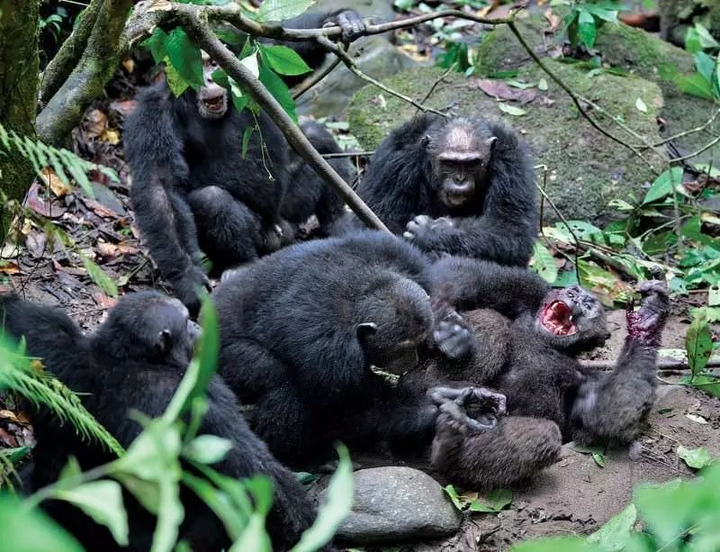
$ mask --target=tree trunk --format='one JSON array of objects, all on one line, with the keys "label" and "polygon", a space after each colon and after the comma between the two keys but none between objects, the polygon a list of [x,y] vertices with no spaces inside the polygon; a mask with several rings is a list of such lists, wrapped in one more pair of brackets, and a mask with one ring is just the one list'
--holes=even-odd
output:
[{"label": "tree trunk", "polygon": [[[34,137],[39,73],[38,32],[39,2],[35,0],[0,0],[0,123],[8,130],[15,130],[18,134]],[[14,148],[9,151],[3,151],[0,157],[0,191],[9,199],[22,200],[34,177],[34,171],[31,164]],[[7,225],[5,206],[3,201],[0,205],[0,234],[4,235],[4,230]]]}]

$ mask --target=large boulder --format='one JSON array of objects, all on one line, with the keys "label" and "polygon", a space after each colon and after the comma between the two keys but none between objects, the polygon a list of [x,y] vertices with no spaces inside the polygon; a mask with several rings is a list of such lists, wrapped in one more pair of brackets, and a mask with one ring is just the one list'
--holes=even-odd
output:
[{"label": "large boulder", "polygon": [[[342,523],[337,534],[338,538],[356,545],[403,542],[410,539],[443,537],[454,533],[460,528],[461,516],[445,494],[442,488],[433,478],[421,471],[406,467],[391,466],[359,470],[354,473],[355,496],[352,512]],[[323,501],[325,491],[319,496]]]}]

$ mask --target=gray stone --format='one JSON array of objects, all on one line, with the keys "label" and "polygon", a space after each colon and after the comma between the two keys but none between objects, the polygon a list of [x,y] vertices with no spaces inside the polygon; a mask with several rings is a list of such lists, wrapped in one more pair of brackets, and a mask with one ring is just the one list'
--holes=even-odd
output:
[{"label": "gray stone", "polygon": [[352,512],[340,527],[337,536],[356,545],[399,542],[415,538],[430,538],[450,535],[458,530],[461,522],[461,516],[445,494],[441,486],[430,476],[418,470],[405,467],[382,467],[360,470],[354,473],[355,487],[355,498]]}]

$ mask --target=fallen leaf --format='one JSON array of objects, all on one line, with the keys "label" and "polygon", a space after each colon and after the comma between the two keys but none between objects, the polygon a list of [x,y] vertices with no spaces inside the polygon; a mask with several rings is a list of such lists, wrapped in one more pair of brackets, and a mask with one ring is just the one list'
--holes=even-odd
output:
[{"label": "fallen leaf", "polygon": [[547,91],[548,89],[548,84],[545,78],[541,78],[538,83],[538,89],[541,91]]},{"label": "fallen leaf", "polygon": [[68,209],[52,199],[45,198],[40,196],[41,187],[38,181],[34,181],[27,193],[25,200],[24,205],[41,215],[47,218],[57,218],[63,215]]},{"label": "fallen leaf", "polygon": [[120,140],[120,136],[118,131],[113,129],[105,129],[100,136],[100,139],[113,145],[118,144]]},{"label": "fallen leaf", "polygon": [[133,59],[131,58],[127,58],[121,62],[125,70],[129,73],[133,73],[135,68],[135,63]]},{"label": "fallen leaf", "polygon": [[533,88],[523,89],[519,89],[511,87],[505,81],[494,79],[487,79],[473,78],[468,83],[468,87],[475,89],[479,89],[489,96],[497,99],[512,100],[520,102],[522,104],[526,104],[534,100],[537,95],[537,90]]},{"label": "fallen leaf", "polygon": [[644,113],[647,113],[648,108],[644,101],[640,98],[638,97],[635,104],[636,108],[640,111]]},{"label": "fallen leaf", "polygon": [[82,197],[83,203],[97,215],[101,217],[110,218],[115,218],[113,219],[121,218],[121,216],[113,210],[92,199],[86,197]]},{"label": "fallen leaf", "polygon": [[83,121],[83,129],[87,138],[98,138],[107,128],[108,124],[107,115],[102,111],[98,109],[92,109],[85,117]]},{"label": "fallen leaf", "polygon": [[708,422],[705,418],[699,415],[693,414],[686,414],[686,417],[692,421],[693,421],[700,424],[707,424]]},{"label": "fallen leaf", "polygon": [[92,296],[97,305],[102,308],[107,310],[112,308],[117,304],[117,299],[112,298],[108,296],[101,292],[93,292]]},{"label": "fallen leaf", "polygon": [[549,9],[544,12],[545,19],[549,22],[550,26],[548,30],[550,33],[554,33],[559,27],[562,21],[560,17],[554,13]]},{"label": "fallen leaf", "polygon": [[526,114],[526,111],[520,108],[504,103],[498,103],[499,109],[505,113],[514,116],[522,116]]},{"label": "fallen leaf", "polygon": [[7,275],[20,274],[21,270],[18,264],[13,261],[4,260],[0,260],[0,272]]},{"label": "fallen leaf", "polygon": [[56,197],[61,198],[73,192],[73,187],[60,179],[52,168],[46,167],[41,171],[41,177],[43,181],[52,191]]}]

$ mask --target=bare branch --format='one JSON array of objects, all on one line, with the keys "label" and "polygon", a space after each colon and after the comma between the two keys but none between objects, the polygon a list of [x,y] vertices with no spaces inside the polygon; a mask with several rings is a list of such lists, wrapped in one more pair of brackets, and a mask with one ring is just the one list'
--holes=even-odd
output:
[{"label": "bare branch", "polygon": [[337,57],[323,70],[317,71],[302,83],[296,87],[293,92],[293,100],[296,101],[309,90],[321,81],[335,69],[341,62],[341,58]]}]

